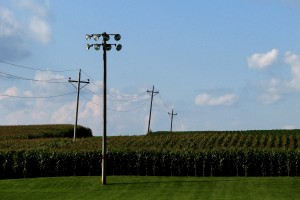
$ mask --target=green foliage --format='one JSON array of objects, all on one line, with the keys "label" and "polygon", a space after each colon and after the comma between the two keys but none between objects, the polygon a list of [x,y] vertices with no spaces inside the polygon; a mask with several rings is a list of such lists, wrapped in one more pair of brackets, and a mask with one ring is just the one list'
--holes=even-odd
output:
[{"label": "green foliage", "polygon": [[[250,132],[227,132],[164,134],[155,134],[144,136],[115,136],[107,138],[107,175],[131,175],[154,176],[300,176],[300,168],[299,133],[284,131],[275,132],[271,131],[252,131]],[[5,139],[0,140],[0,178],[14,178],[48,176],[97,175],[101,175],[101,151],[102,137],[90,137],[78,139],[74,142],[68,138]]]},{"label": "green foliage", "polygon": [[[44,138],[65,137],[69,137],[69,138],[73,137],[74,131],[74,125],[62,124],[58,125],[28,125],[6,126],[0,126],[0,140],[7,139],[25,139]],[[91,129],[82,126],[78,126],[77,129],[77,137],[91,137],[92,133]]]}]

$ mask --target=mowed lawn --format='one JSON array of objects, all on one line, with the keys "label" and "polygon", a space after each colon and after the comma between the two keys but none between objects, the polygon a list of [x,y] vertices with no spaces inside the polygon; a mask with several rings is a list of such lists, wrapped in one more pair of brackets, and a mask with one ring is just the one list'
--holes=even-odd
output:
[{"label": "mowed lawn", "polygon": [[276,200],[295,199],[300,199],[300,177],[159,177],[127,176],[109,176],[107,179],[107,186],[101,186],[101,177],[64,177],[44,178],[20,179],[0,180],[0,200],[13,199],[28,199],[32,200],[36,199],[40,200],[51,199],[100,199],[107,200],[111,199],[118,200],[144,200],[151,199],[155,200],[164,199],[176,199],[180,200],[189,199],[193,200],[200,199],[204,200],[213,199],[226,199],[230,200],[237,199],[257,200],[264,199]]}]

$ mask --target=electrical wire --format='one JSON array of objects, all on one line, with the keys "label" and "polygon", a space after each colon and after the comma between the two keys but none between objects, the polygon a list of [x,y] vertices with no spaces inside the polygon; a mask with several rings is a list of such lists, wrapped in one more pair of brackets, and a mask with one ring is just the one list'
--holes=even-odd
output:
[{"label": "electrical wire", "polygon": [[[145,102],[145,103],[139,106],[132,109],[124,110],[119,110],[113,109],[109,107],[107,107],[107,111],[108,110],[115,112],[129,112],[137,110],[141,108],[145,105],[146,105],[147,102]],[[100,105],[92,100],[81,94],[79,95],[88,101],[101,108],[104,108],[102,107],[104,106]]]},{"label": "electrical wire", "polygon": [[165,103],[161,94],[159,93],[158,92],[158,97],[159,97],[161,101],[163,106],[168,110],[170,109],[170,106]]},{"label": "electrical wire", "polygon": [[18,76],[13,75],[11,74],[0,72],[0,76],[6,78],[16,79],[23,80],[31,81],[40,82],[55,83],[65,83],[67,82],[62,82],[62,80],[66,80],[65,81],[68,79],[64,78],[54,79],[42,80],[34,79]]},{"label": "electrical wire", "polygon": [[[130,101],[134,102],[134,100],[145,94],[145,92],[135,95],[126,95],[120,94],[116,92],[115,92],[111,89],[107,89],[107,95],[113,98],[114,99],[116,100],[114,101],[119,101],[130,102]],[[83,74],[89,78],[90,82],[100,89],[101,90],[103,91],[103,86],[101,85],[97,82],[90,76],[86,73],[87,72],[82,71]],[[127,99],[124,99],[125,98]]]},{"label": "electrical wire", "polygon": [[90,93],[99,97],[103,97],[103,96],[98,94],[87,88],[84,88],[84,90],[86,90]]},{"label": "electrical wire", "polygon": [[117,110],[109,108],[107,109],[114,112],[129,112],[138,110],[145,106],[147,103],[146,101],[145,103],[135,108],[127,110]]},{"label": "electrical wire", "polygon": [[20,65],[12,63],[7,62],[2,60],[0,60],[0,63],[2,63],[12,66],[25,69],[37,71],[42,71],[57,72],[67,72],[72,71],[76,71],[79,69],[64,70],[55,70],[45,69],[30,67]]},{"label": "electrical wire", "polygon": [[80,97],[82,97],[88,101],[96,105],[97,106],[102,108],[103,106],[100,105],[92,100],[81,94],[80,93]]},{"label": "electrical wire", "polygon": [[160,105],[160,104],[157,103],[155,99],[154,101],[153,101],[156,106],[155,108],[154,106],[154,109],[159,111],[160,113],[164,115],[168,115],[168,111],[164,110]]},{"label": "electrical wire", "polygon": [[12,95],[4,94],[0,94],[0,96],[12,98],[22,98],[26,99],[24,98],[29,99],[40,99],[53,98],[65,96],[77,93],[75,92],[70,92],[72,93],[67,93],[58,95],[46,96],[22,96]]}]

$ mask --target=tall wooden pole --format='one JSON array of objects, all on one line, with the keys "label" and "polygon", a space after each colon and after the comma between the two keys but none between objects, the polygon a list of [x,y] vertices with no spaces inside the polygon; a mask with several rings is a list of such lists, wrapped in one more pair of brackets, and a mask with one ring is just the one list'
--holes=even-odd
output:
[{"label": "tall wooden pole", "polygon": [[153,87],[152,91],[147,90],[148,93],[152,93],[150,94],[151,96],[150,111],[149,115],[148,128],[147,134],[151,133],[150,132],[151,117],[152,111],[152,103],[154,95],[158,94],[160,92],[158,91],[155,92],[154,89],[154,84]]},{"label": "tall wooden pole", "polygon": [[78,79],[77,90],[76,105],[76,112],[75,121],[74,132],[73,141],[75,141],[76,137],[77,127],[78,119],[78,115],[79,99],[80,85],[81,73],[81,69],[79,69]]},{"label": "tall wooden pole", "polygon": [[178,114],[176,113],[174,113],[173,110],[172,108],[172,112],[167,114],[171,115],[171,125],[170,130],[172,133],[173,120],[173,116]]},{"label": "tall wooden pole", "polygon": [[107,83],[106,77],[107,79],[106,56],[106,42],[107,41],[103,40],[103,128],[102,147],[102,185],[106,185],[106,134],[107,129],[106,124],[107,126],[107,110],[106,106],[107,98],[107,87],[106,83]]},{"label": "tall wooden pole", "polygon": [[[74,132],[73,141],[75,141],[77,132],[78,115],[79,99],[80,90],[82,87],[81,88],[80,83],[82,83],[89,84],[89,80],[87,81],[81,81],[81,69],[79,69],[78,79],[77,81],[75,80],[71,80],[71,78],[69,78],[69,82],[77,89],[76,104],[76,112],[75,117]],[[77,83],[77,87],[72,83],[75,82]],[[85,86],[84,84],[83,88]]]}]

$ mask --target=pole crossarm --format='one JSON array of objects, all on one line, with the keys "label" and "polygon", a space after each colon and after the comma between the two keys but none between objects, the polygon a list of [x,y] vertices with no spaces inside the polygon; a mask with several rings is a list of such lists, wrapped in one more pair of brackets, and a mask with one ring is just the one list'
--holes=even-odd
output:
[{"label": "pole crossarm", "polygon": [[[87,85],[87,84],[91,83],[89,81],[89,79],[86,81],[80,81],[81,82],[79,83],[84,83],[85,85],[81,86],[80,89],[81,89]],[[77,89],[77,88],[73,83],[75,82],[76,83],[80,82],[79,81],[73,80],[72,81],[70,77],[68,81],[69,82]]]}]

